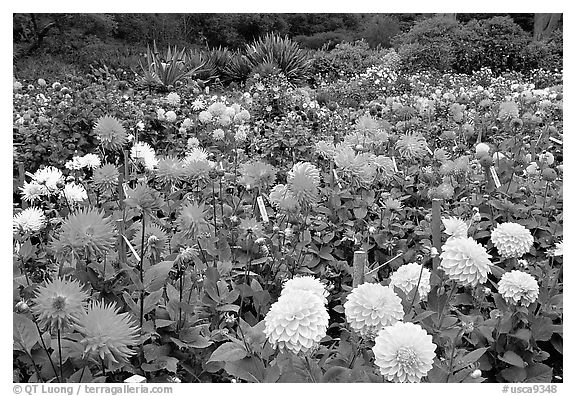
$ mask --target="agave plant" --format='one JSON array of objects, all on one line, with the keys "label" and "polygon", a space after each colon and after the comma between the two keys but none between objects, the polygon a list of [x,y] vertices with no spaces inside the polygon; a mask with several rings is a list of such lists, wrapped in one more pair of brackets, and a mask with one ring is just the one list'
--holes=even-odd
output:
[{"label": "agave plant", "polygon": [[241,82],[245,82],[253,71],[253,66],[246,56],[237,51],[233,53],[228,63],[224,68],[224,80],[228,81]]},{"label": "agave plant", "polygon": [[188,55],[194,59],[204,59],[204,66],[201,72],[198,73],[198,78],[207,82],[212,81],[218,78],[223,79],[225,75],[224,70],[230,61],[232,54],[227,48],[217,47],[219,48],[213,48],[205,52],[193,51]]},{"label": "agave plant", "polygon": [[246,57],[253,67],[253,68],[264,63],[275,64],[290,81],[295,82],[303,80],[308,77],[309,70],[311,63],[311,59],[306,52],[299,47],[297,43],[287,38],[282,38],[273,34],[269,34],[246,47]]},{"label": "agave plant", "polygon": [[183,81],[194,75],[198,74],[204,65],[204,62],[195,64],[191,66],[187,61],[186,50],[185,48],[179,50],[176,46],[172,47],[168,47],[164,54],[160,54],[158,50],[155,41],[153,44],[154,50],[152,51],[148,45],[146,57],[146,64],[140,63],[140,67],[142,70],[144,83],[150,88],[154,83],[166,88],[173,86],[179,81]]}]

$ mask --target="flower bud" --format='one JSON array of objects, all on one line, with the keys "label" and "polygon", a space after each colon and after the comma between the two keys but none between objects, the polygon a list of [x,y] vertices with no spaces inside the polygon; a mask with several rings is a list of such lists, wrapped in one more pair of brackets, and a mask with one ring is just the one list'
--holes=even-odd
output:
[{"label": "flower bud", "polygon": [[480,377],[481,377],[482,373],[481,370],[477,369],[473,371],[470,375],[471,378],[476,379]]},{"label": "flower bud", "polygon": [[555,170],[551,168],[547,168],[542,171],[542,177],[545,181],[550,182],[556,180],[557,176],[558,176],[556,171]]},{"label": "flower bud", "polygon": [[29,311],[29,307],[27,303],[24,301],[19,301],[15,306],[15,312],[21,314],[27,313]]}]

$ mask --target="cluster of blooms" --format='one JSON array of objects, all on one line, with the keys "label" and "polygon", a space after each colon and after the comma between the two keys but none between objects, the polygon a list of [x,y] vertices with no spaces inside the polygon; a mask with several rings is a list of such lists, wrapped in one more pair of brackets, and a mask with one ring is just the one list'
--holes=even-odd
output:
[{"label": "cluster of blooms", "polygon": [[131,149],[131,158],[136,161],[141,161],[144,165],[147,170],[153,170],[158,164],[155,151],[148,143],[144,142],[136,142]]},{"label": "cluster of blooms", "polygon": [[90,153],[83,156],[75,156],[69,161],[65,165],[66,168],[72,170],[79,170],[84,168],[93,169],[100,167],[101,161],[99,157],[95,154]]},{"label": "cluster of blooms", "polygon": [[63,175],[61,171],[55,167],[49,166],[50,167],[45,167],[38,170],[33,174],[27,174],[33,179],[29,182],[25,182],[23,186],[20,187],[23,199],[29,202],[33,202],[36,200],[40,200],[42,196],[50,197],[59,193],[60,188],[64,187],[63,181],[64,181]]},{"label": "cluster of blooms", "polygon": [[303,276],[291,279],[285,283],[280,297],[271,307],[264,320],[265,324],[264,332],[269,341],[273,346],[296,354],[300,353],[307,354],[312,353],[318,346],[320,341],[326,334],[329,317],[326,307],[328,292],[320,281],[312,277]]},{"label": "cluster of blooms", "polygon": [[119,308],[114,304],[106,304],[98,302],[87,303],[89,296],[78,281],[58,278],[53,281],[48,281],[43,285],[39,287],[33,300],[32,312],[37,316],[39,326],[50,330],[67,331],[75,330],[83,336],[79,343],[84,346],[83,355],[97,362],[106,364],[110,368],[114,368],[125,363],[136,352],[131,348],[138,344],[140,331],[128,313],[119,313]]},{"label": "cluster of blooms", "polygon": [[404,315],[401,300],[392,289],[396,287],[408,294],[417,287],[419,296],[425,299],[430,289],[430,271],[414,263],[402,266],[392,275],[390,286],[386,287],[379,284],[369,283],[362,284],[353,289],[344,305],[346,319],[350,326],[361,335],[374,340],[373,350],[375,357],[375,363],[386,380],[397,382],[419,382],[431,370],[435,354],[436,345],[432,341],[432,337],[418,325],[402,322]]}]

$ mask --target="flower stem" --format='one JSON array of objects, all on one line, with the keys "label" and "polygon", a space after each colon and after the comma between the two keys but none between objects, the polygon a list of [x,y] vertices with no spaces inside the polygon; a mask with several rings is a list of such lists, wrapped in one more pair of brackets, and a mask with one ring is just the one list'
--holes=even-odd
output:
[{"label": "flower stem", "polygon": [[[144,262],[145,244],[145,227],[146,225],[145,220],[146,218],[144,210],[142,213],[142,228],[141,245],[140,264],[139,269],[140,281],[143,287],[144,277],[144,271],[143,266]],[[144,304],[144,295],[145,291],[142,289],[140,292],[140,328],[143,328]]]},{"label": "flower stem", "polygon": [[61,335],[60,328],[58,328],[57,331],[58,346],[59,352],[59,359],[60,377],[60,381],[61,383],[64,382],[63,371],[62,355],[61,342]]},{"label": "flower stem", "polygon": [[43,338],[39,327],[37,323],[35,321],[34,323],[40,336],[40,339],[42,346],[46,353],[52,368],[58,380],[58,382],[62,382],[58,374],[55,366],[51,357],[50,353],[49,353]]}]

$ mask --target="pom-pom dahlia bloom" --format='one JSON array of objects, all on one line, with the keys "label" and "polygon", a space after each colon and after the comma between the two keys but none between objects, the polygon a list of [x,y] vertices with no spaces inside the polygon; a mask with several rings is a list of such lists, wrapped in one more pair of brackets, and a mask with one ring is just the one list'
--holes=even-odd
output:
[{"label": "pom-pom dahlia bloom", "polygon": [[41,209],[30,207],[20,212],[13,216],[13,232],[36,232],[41,230],[45,226],[46,222],[46,218],[43,211]]},{"label": "pom-pom dahlia bloom", "polygon": [[498,225],[491,233],[491,240],[496,247],[501,256],[505,258],[520,257],[529,251],[534,242],[534,239],[527,228],[519,224],[515,223],[507,222]]},{"label": "pom-pom dahlia bloom", "polygon": [[372,338],[383,328],[403,319],[404,313],[400,298],[395,293],[392,288],[383,286],[376,283],[365,283],[355,287],[348,296],[344,305],[346,320],[353,329],[365,337]]},{"label": "pom-pom dahlia bloom", "polygon": [[291,211],[295,210],[298,206],[297,199],[288,189],[284,184],[278,184],[271,189],[269,196],[270,201],[278,210]]},{"label": "pom-pom dahlia bloom", "polygon": [[84,354],[93,358],[99,358],[109,366],[125,363],[129,357],[135,354],[134,350],[130,349],[130,347],[137,345],[139,340],[139,329],[128,313],[119,313],[119,308],[114,304],[107,305],[101,302],[96,302],[91,305],[86,312],[81,315],[76,322],[75,329],[85,336],[80,342],[84,347]]},{"label": "pom-pom dahlia bloom", "polygon": [[418,293],[421,300],[426,300],[431,288],[430,285],[430,278],[431,274],[429,270],[416,263],[410,263],[401,266],[390,276],[390,287],[397,287],[402,290],[405,294],[409,294],[418,284]]},{"label": "pom-pom dahlia bloom", "polygon": [[375,363],[379,368],[381,373],[387,381],[402,382],[420,382],[423,377],[432,369],[435,356],[436,345],[432,342],[432,336],[428,334],[418,324],[398,322],[393,325],[387,327],[380,331],[375,340],[375,344],[372,349],[375,357]]},{"label": "pom-pom dahlia bloom", "polygon": [[33,299],[34,305],[31,310],[38,318],[40,328],[58,329],[62,330],[72,324],[73,320],[84,312],[86,304],[85,302],[89,296],[82,288],[81,284],[77,281],[61,279],[56,279],[52,282],[46,282],[45,286],[40,286],[36,292],[36,296]]},{"label": "pom-pom dahlia bloom", "polygon": [[326,298],[329,294],[325,287],[325,285],[317,279],[311,276],[298,276],[300,277],[295,277],[285,282],[282,290],[281,295],[289,293],[304,291],[309,291],[321,298],[324,304],[327,304],[327,300]]},{"label": "pom-pom dahlia bloom", "polygon": [[308,204],[314,204],[318,199],[318,189],[320,182],[320,177],[319,170],[312,164],[308,162],[297,162],[288,173],[287,179],[288,183],[288,188],[293,195],[297,198],[298,202],[305,205]]},{"label": "pom-pom dahlia bloom", "polygon": [[442,218],[442,223],[444,224],[445,230],[444,232],[452,237],[458,238],[461,237],[467,237],[468,233],[468,225],[462,220],[456,217],[451,217],[447,218]]},{"label": "pom-pom dahlia bloom", "polygon": [[440,267],[442,268],[449,278],[463,285],[477,286],[477,284],[486,282],[488,273],[491,273],[489,255],[484,247],[476,242],[473,238],[449,238],[442,248]]},{"label": "pom-pom dahlia bloom", "polygon": [[539,292],[539,287],[535,278],[530,274],[517,270],[513,270],[503,274],[498,284],[498,291],[503,298],[510,304],[515,305],[519,303],[524,306],[527,306],[537,300]]},{"label": "pom-pom dahlia bloom", "polygon": [[276,347],[296,353],[302,352],[307,353],[317,346],[320,341],[326,334],[329,316],[322,299],[311,291],[299,290],[298,291],[281,295],[278,300],[271,307],[264,320],[265,324],[264,332],[270,343]]}]

